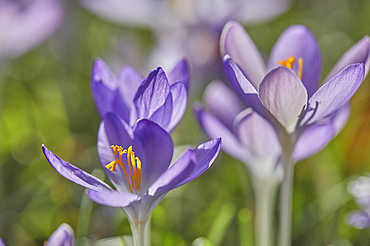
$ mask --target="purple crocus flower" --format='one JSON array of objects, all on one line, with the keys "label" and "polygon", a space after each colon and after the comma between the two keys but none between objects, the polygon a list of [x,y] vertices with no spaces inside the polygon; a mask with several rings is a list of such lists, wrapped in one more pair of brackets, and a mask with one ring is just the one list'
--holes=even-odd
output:
[{"label": "purple crocus flower", "polygon": [[48,38],[53,34],[62,22],[64,9],[62,2],[59,0],[21,0],[17,1],[7,0],[0,0],[0,60],[7,58],[15,57],[20,55],[35,47]]},{"label": "purple crocus flower", "polygon": [[144,79],[141,74],[131,67],[127,66],[122,68],[116,77],[102,59],[96,59],[93,65],[91,80],[91,87],[93,96],[99,115],[103,118],[107,112],[113,112],[118,115],[128,124],[133,126],[137,120],[145,118],[155,122],[168,132],[171,132],[181,119],[186,110],[187,98],[187,92],[189,85],[189,67],[186,60],[181,60],[167,76],[163,70],[159,67],[155,69]]},{"label": "purple crocus flower", "polygon": [[[57,228],[49,238],[49,239],[45,241],[44,246],[73,246],[74,244],[74,231],[68,224],[64,223]],[[5,246],[5,244],[0,237],[0,246]]]},{"label": "purple crocus flower", "polygon": [[362,176],[354,179],[348,185],[348,189],[350,193],[354,196],[355,200],[360,206],[362,210],[354,211],[349,214],[348,219],[348,224],[359,229],[370,228],[370,176]]},{"label": "purple crocus flower", "polygon": [[140,235],[144,235],[143,231],[150,214],[155,207],[169,191],[183,185],[199,176],[209,168],[215,159],[220,149],[221,139],[215,139],[200,145],[194,149],[189,149],[183,153],[181,157],[170,166],[173,153],[173,142],[168,132],[152,121],[145,119],[139,120],[132,128],[121,118],[113,113],[107,113],[104,117],[98,132],[98,141],[97,145],[99,158],[104,170],[116,189],[114,190],[104,182],[64,161],[43,146],[44,154],[52,166],[64,177],[76,183],[89,189],[88,194],[93,201],[105,205],[115,207],[122,207],[130,222],[133,234],[135,245],[142,245],[144,239]]}]

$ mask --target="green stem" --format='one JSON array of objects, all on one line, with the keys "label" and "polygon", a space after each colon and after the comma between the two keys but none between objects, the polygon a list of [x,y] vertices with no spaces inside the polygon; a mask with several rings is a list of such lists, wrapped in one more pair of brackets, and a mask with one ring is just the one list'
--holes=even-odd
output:
[{"label": "green stem", "polygon": [[150,235],[149,237],[150,229],[150,222],[146,221],[145,222],[139,221],[135,221],[130,224],[132,233],[134,246],[150,246]]}]

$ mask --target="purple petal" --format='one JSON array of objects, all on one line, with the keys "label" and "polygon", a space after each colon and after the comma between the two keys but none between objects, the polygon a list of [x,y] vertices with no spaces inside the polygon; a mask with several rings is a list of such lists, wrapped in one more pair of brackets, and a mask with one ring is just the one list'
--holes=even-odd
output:
[{"label": "purple petal", "polygon": [[140,196],[137,195],[129,192],[121,192],[113,190],[107,191],[103,191],[89,190],[87,195],[91,198],[90,199],[97,203],[108,206],[115,207],[124,207],[128,206],[132,203],[140,200]]},{"label": "purple petal", "polygon": [[239,137],[248,150],[250,151],[255,158],[260,158],[277,160],[281,153],[281,149],[280,144],[274,129],[273,128],[270,123],[258,114],[255,112],[253,112],[250,108],[240,113],[240,117],[238,116],[235,120],[234,124]]},{"label": "purple petal", "polygon": [[64,177],[76,183],[89,189],[98,190],[111,190],[111,188],[105,183],[99,179],[66,162],[51,152],[43,145],[42,146],[43,151],[46,158],[54,169],[60,174]]},{"label": "purple petal", "polygon": [[156,181],[150,186],[147,193],[151,196],[159,197],[159,196],[168,192],[176,187],[177,185],[188,177],[194,169],[196,165],[196,156],[193,150],[188,150],[168,169],[160,175]]},{"label": "purple petal", "polygon": [[74,232],[72,228],[67,224],[63,223],[57,229],[49,238],[44,245],[57,246],[73,246],[74,244]]},{"label": "purple petal", "polygon": [[[166,75],[162,69],[163,68],[157,68],[151,72],[140,86],[134,98],[134,103],[136,111],[136,119],[150,118],[155,112],[165,104],[172,103],[172,99],[167,98],[171,95],[171,90]],[[156,117],[160,122],[155,122],[163,126],[168,126],[165,124],[168,124],[171,114],[167,118]],[[171,109],[172,111],[172,106],[165,105],[164,111]]]},{"label": "purple petal", "polygon": [[266,67],[262,57],[260,53],[252,40],[242,26],[238,23],[234,21],[229,21],[224,27],[221,36],[220,43],[221,55],[223,56],[227,54],[232,58],[243,72],[246,78],[252,83],[255,88],[259,88],[259,84],[262,80],[266,72]]},{"label": "purple petal", "polygon": [[175,67],[170,73],[168,77],[169,83],[171,85],[175,84],[175,83],[179,82],[183,83],[187,91],[189,89],[190,77],[189,64],[187,60],[186,59],[182,59]]},{"label": "purple petal", "polygon": [[0,246],[6,246],[2,239],[0,237]]},{"label": "purple petal", "polygon": [[218,154],[221,146],[221,138],[217,138],[210,141],[204,143],[198,146],[194,151],[196,158],[196,166],[192,172],[188,177],[175,187],[176,188],[181,186],[193,180],[202,174],[212,165]]},{"label": "purple petal", "polygon": [[170,132],[175,128],[182,118],[186,110],[187,104],[187,100],[188,94],[185,86],[182,82],[178,82],[172,85],[171,84],[172,104],[172,108],[173,106],[172,113],[170,122],[168,125],[166,131]]},{"label": "purple petal", "polygon": [[292,55],[297,59],[292,69],[296,72],[298,71],[298,59],[303,58],[302,81],[307,91],[309,97],[311,97],[316,90],[321,76],[322,61],[320,49],[317,41],[314,35],[307,27],[300,25],[294,25],[289,27],[282,33],[272,49],[269,59],[268,65],[268,69],[275,67],[280,61],[285,60]]},{"label": "purple petal", "polygon": [[221,81],[215,80],[210,83],[207,87],[204,93],[203,98],[204,101],[210,110],[212,114],[213,114],[226,126],[230,129],[232,129],[234,120],[238,113],[242,111],[245,107],[243,103],[239,99],[237,95],[227,86]]},{"label": "purple petal", "polygon": [[91,85],[95,84],[96,83],[100,83],[104,85],[111,90],[113,90],[117,88],[116,78],[115,75],[110,69],[104,61],[103,59],[99,58],[97,58],[94,62],[93,64],[91,76]]},{"label": "purple petal", "polygon": [[208,137],[212,139],[219,137],[221,137],[223,142],[222,146],[222,150],[226,152],[226,153],[243,162],[248,163],[252,158],[251,154],[248,150],[243,147],[241,142],[237,136],[218,119],[211,114],[204,110],[201,104],[194,104],[193,108],[195,116],[199,123],[201,127]]},{"label": "purple petal", "polygon": [[118,86],[120,92],[122,96],[122,98],[125,104],[130,108],[133,103],[133,100],[136,93],[139,87],[143,81],[144,79],[142,75],[133,68],[129,66],[124,66],[119,72],[117,76]]},{"label": "purple petal", "polygon": [[354,94],[358,88],[361,84],[364,78],[365,68],[363,64],[355,64],[348,66],[344,69],[338,74],[318,89],[318,91],[310,98],[309,103],[309,109],[301,123],[306,123],[311,124],[319,121],[327,116],[331,115],[346,103]]},{"label": "purple petal", "polygon": [[147,162],[145,164],[142,160],[142,191],[148,189],[153,182],[166,170],[167,170],[171,161],[173,152],[173,143],[171,138],[169,134],[155,123],[145,119],[139,121],[136,126],[134,132],[135,139],[139,139],[142,144],[142,147],[145,152]]},{"label": "purple petal", "polygon": [[226,54],[223,60],[224,67],[227,77],[239,96],[247,106],[251,107],[255,111],[264,117],[266,116],[259,99],[256,88],[247,80],[234,61]]},{"label": "purple petal", "polygon": [[348,50],[342,56],[330,72],[325,81],[329,80],[331,78],[337,74],[346,67],[351,64],[358,63],[364,63],[365,65],[365,78],[369,71],[370,61],[369,57],[370,55],[370,41],[369,36],[365,36]]},{"label": "purple petal", "polygon": [[370,226],[370,216],[366,213],[362,211],[353,211],[355,212],[351,212],[348,216],[348,224],[354,227],[361,229],[369,228]]},{"label": "purple petal", "polygon": [[292,70],[283,66],[278,66],[278,67],[270,71],[261,82],[259,90],[259,98],[264,106],[290,134],[294,131],[300,115],[307,103],[307,91],[298,77]]}]

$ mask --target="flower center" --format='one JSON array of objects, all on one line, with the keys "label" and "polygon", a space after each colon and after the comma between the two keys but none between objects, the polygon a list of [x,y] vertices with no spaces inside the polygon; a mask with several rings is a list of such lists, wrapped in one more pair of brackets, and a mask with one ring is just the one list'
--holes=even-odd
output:
[{"label": "flower center", "polygon": [[[294,56],[290,56],[285,60],[279,61],[278,64],[285,66],[291,69],[292,69],[293,66],[296,59]],[[300,58],[298,60],[298,70],[297,74],[300,79],[302,79],[303,60],[304,59]]]},{"label": "flower center", "polygon": [[[131,193],[133,193],[133,191],[140,191],[141,185],[141,162],[139,158],[134,156],[136,155],[135,154],[132,150],[132,146],[128,146],[130,147],[128,149],[124,149],[120,146],[116,145],[112,145],[111,147],[114,153],[115,159],[115,160],[105,166],[108,169],[113,172],[115,172],[116,165],[119,164],[124,173],[126,177]],[[124,163],[123,164],[122,158],[123,154],[127,154],[127,164],[129,169],[129,173],[127,174]],[[128,176],[130,176],[130,180],[129,178]]]}]

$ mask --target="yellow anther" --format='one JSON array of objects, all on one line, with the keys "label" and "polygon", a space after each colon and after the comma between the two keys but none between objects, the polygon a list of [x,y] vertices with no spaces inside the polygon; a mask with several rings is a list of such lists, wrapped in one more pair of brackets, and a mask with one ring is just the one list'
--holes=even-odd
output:
[{"label": "yellow anther", "polygon": [[[121,146],[113,145],[111,147],[113,151],[115,158],[113,161],[105,166],[109,171],[115,172],[116,164],[120,165],[125,175],[131,192],[136,191],[140,191],[141,177],[141,162],[139,158],[135,157],[135,153],[132,150],[132,146],[128,146],[130,147],[127,149],[123,149]],[[122,156],[123,154],[127,154],[127,163],[129,170],[129,174],[127,174],[125,167],[125,166],[122,160]]]},{"label": "yellow anther", "polygon": [[[289,68],[290,69],[292,69],[295,61],[297,59],[293,56],[291,56],[286,59],[286,60],[279,61],[278,64],[282,65]],[[304,59],[300,58],[298,60],[298,69],[297,74],[300,79],[302,79],[303,62],[303,60]]]}]

